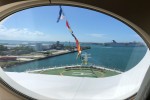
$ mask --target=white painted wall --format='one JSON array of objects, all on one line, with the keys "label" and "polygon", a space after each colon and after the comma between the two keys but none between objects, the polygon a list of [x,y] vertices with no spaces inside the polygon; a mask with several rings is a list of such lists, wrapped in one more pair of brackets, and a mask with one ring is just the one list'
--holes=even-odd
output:
[{"label": "white painted wall", "polygon": [[53,75],[33,74],[25,73],[7,72],[6,74],[10,77],[17,83],[33,92],[34,92],[43,96],[51,98],[56,99],[80,100],[86,99],[87,100],[100,100],[109,99],[113,100],[124,99],[129,97],[136,93],[139,89],[146,72],[150,64],[149,60],[150,58],[150,52],[149,49],[144,57],[135,67],[128,71],[119,75],[103,78],[95,78],[79,77],[61,76]]}]

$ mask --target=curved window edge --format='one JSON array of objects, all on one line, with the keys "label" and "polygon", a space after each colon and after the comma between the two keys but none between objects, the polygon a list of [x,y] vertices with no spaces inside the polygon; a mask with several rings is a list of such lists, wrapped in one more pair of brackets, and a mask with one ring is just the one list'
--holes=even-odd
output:
[{"label": "curved window edge", "polygon": [[[150,41],[148,41],[149,38],[147,37],[147,33],[145,32],[137,26],[135,25],[131,22],[125,19],[120,16],[113,13],[105,10],[103,9],[98,8],[90,5],[83,4],[78,2],[64,1],[55,1],[55,0],[51,2],[53,4],[51,5],[60,4],[72,5],[77,6],[84,7],[94,10],[107,14],[110,16],[112,16],[118,19],[131,27],[135,30],[136,30],[138,34],[142,37],[148,46],[150,47]],[[19,11],[17,10],[22,10],[27,8],[43,5],[49,5],[49,1],[47,0],[39,0],[35,1],[37,0],[33,1],[35,0],[32,0],[28,1],[23,1],[12,4],[6,5],[5,7],[3,6],[0,8],[4,7],[4,9],[1,9],[0,12],[2,12],[2,14],[0,16],[0,20],[1,20],[13,13]],[[0,73],[1,79],[2,80],[4,80],[2,81],[7,83],[4,83],[8,85],[6,86],[11,86],[11,87],[12,89],[16,86],[13,86],[10,85],[8,81],[9,81],[11,80],[8,76],[7,78],[7,74],[6,76],[5,74],[0,68],[1,75]],[[23,94],[27,94],[25,93],[23,92]],[[7,5],[8,7],[8,8],[6,7]],[[34,95],[30,96],[33,97],[33,96]],[[23,90],[18,90],[21,91]],[[18,4],[18,8],[17,6]],[[9,80],[7,81],[5,80]],[[14,84],[16,85],[16,83]],[[13,8],[15,9],[12,9]],[[27,91],[28,93],[28,90]]]}]

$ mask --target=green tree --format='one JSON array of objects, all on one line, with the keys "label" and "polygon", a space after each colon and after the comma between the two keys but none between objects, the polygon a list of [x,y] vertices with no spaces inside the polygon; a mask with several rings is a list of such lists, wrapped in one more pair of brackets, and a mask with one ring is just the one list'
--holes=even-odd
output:
[{"label": "green tree", "polygon": [[8,49],[6,46],[0,45],[0,51],[7,51]]}]

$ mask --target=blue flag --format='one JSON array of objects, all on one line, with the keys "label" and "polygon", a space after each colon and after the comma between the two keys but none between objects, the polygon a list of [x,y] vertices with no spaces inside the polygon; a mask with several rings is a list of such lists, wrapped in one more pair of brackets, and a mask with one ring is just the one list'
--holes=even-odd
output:
[{"label": "blue flag", "polygon": [[59,19],[64,19],[64,14],[62,9],[60,5],[59,17],[58,15],[57,23],[61,20]]}]

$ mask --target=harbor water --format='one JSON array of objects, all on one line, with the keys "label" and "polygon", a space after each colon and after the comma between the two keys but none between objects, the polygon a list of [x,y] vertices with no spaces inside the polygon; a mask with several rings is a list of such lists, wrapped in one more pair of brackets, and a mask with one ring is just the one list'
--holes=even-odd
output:
[{"label": "harbor water", "polygon": [[[85,52],[89,54],[90,54],[90,58],[88,59],[88,63],[92,65],[94,65],[108,68],[113,69],[120,70],[118,71],[123,71],[123,72],[128,70],[132,68],[139,63],[146,53],[147,49],[147,47],[110,47],[98,45],[90,44],[92,45],[87,45],[91,47],[91,49],[85,50],[84,49],[83,53]],[[82,63],[80,59],[76,59],[77,53],[76,51],[75,53],[71,53],[54,57],[49,58],[45,59],[39,60],[34,61],[23,64],[18,65],[9,67],[8,68],[4,68],[5,71],[14,72],[22,72],[31,70],[35,70],[54,67],[68,66],[73,65],[80,64]]]}]

